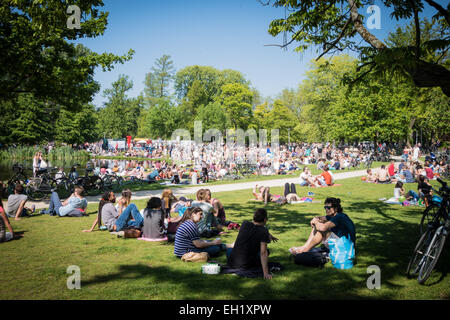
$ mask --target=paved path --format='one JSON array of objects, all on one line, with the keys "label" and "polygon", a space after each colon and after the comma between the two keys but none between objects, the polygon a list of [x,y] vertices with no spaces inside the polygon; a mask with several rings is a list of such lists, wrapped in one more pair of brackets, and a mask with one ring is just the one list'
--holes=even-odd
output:
[{"label": "paved path", "polygon": [[[177,197],[181,196],[185,196],[189,194],[195,194],[199,189],[204,188],[210,189],[212,193],[239,190],[252,189],[256,184],[271,187],[283,187],[287,183],[293,183],[297,184],[299,180],[299,176],[295,178],[290,178],[247,182],[218,185],[203,185],[201,184],[195,187],[177,188],[173,190]],[[362,176],[366,174],[366,170],[359,170],[357,171],[349,171],[337,173],[333,173],[335,181],[350,178]],[[140,199],[148,199],[150,196],[161,195],[163,189],[153,190],[133,191],[133,199],[139,200]],[[45,201],[37,202],[29,201],[26,206],[35,205],[37,209],[47,208],[50,201],[46,200]],[[88,203],[99,203],[101,195],[97,196],[87,196]]]}]

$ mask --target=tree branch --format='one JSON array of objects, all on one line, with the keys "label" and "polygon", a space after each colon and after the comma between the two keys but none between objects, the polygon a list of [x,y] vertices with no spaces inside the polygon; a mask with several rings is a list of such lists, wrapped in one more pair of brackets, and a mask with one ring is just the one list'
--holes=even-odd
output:
[{"label": "tree branch", "polygon": [[419,61],[420,57],[420,44],[421,40],[420,29],[420,22],[419,20],[417,7],[414,1],[415,0],[410,0],[410,2],[413,8],[414,13],[415,31],[415,38],[416,36],[415,43],[415,51],[416,61]]},{"label": "tree branch", "polygon": [[348,26],[351,21],[351,19],[348,19],[343,28],[337,39],[335,41],[331,43],[329,47],[322,52],[316,60],[317,61],[325,54],[334,47],[336,46],[336,45],[340,40],[343,36]]},{"label": "tree branch", "polygon": [[432,0],[425,0],[428,4],[436,9],[445,19],[450,26],[450,16],[448,10],[445,9],[440,5],[434,1]]},{"label": "tree branch", "polygon": [[361,20],[357,10],[357,7],[354,0],[348,0],[349,6],[350,4],[351,19],[353,20],[355,28],[362,38],[374,48],[380,51],[386,48],[388,47],[381,41],[369,32],[367,30],[364,26]]}]

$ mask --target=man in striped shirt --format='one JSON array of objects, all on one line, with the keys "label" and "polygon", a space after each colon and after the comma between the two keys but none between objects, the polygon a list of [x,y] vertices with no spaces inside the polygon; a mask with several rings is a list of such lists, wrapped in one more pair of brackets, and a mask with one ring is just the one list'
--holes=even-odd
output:
[{"label": "man in striped shirt", "polygon": [[205,241],[200,239],[197,223],[202,219],[203,211],[198,207],[190,208],[186,210],[180,223],[175,236],[174,253],[177,257],[181,258],[185,253],[192,252],[206,252],[211,256],[217,256],[222,251],[226,249],[226,245],[222,243],[220,239],[217,239],[213,241]]}]

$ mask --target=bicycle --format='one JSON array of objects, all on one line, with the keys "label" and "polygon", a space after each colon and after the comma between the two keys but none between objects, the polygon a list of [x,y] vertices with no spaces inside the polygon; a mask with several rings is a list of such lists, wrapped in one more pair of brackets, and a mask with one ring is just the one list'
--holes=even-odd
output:
[{"label": "bicycle", "polygon": [[12,178],[7,181],[6,189],[5,191],[5,195],[6,197],[14,193],[15,185],[18,184],[26,185],[28,181],[28,179],[25,173],[24,172],[24,167],[18,164],[14,164],[12,168],[15,173]]},{"label": "bicycle", "polygon": [[[49,169],[45,168],[46,169],[41,169],[36,173],[36,177],[30,179],[26,186],[26,193],[29,199],[35,201],[40,201],[42,200],[53,191],[57,191],[56,190],[57,185],[55,180],[49,174]],[[58,168],[52,168],[50,171],[54,172]]]},{"label": "bicycle", "polygon": [[[94,175],[89,175],[89,173],[95,171],[91,168],[86,168],[85,171],[85,175],[81,177],[75,178],[74,179],[74,185],[82,186],[87,194],[94,192],[96,195],[104,190],[103,180],[97,175],[93,174]],[[71,176],[75,176],[73,171]]]},{"label": "bicycle", "polygon": [[424,284],[433,270],[438,260],[443,248],[450,229],[449,208],[450,208],[449,199],[450,188],[447,185],[447,183],[438,178],[438,180],[442,186],[439,191],[443,198],[440,208],[434,214],[431,220],[427,225],[427,229],[421,236],[414,250],[413,255],[410,259],[406,272],[409,277],[417,275],[419,284]]},{"label": "bicycle", "polygon": [[[117,173],[108,173],[100,177],[102,181],[103,185],[103,189],[107,191],[111,190],[114,191],[121,191],[122,187],[124,183],[124,179],[116,174]],[[139,181],[144,181],[140,179],[139,179]]]}]

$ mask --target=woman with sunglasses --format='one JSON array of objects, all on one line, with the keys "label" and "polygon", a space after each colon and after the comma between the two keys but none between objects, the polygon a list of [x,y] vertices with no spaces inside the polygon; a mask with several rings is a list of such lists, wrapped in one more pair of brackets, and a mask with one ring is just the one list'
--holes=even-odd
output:
[{"label": "woman with sunglasses", "polygon": [[310,251],[313,248],[321,244],[328,246],[328,240],[346,237],[354,244],[356,239],[356,233],[354,224],[350,218],[345,214],[338,198],[327,198],[324,203],[324,208],[327,215],[319,217],[314,217],[310,222],[312,229],[308,239],[304,245],[300,247],[293,247],[289,249],[289,252],[294,255]]}]

